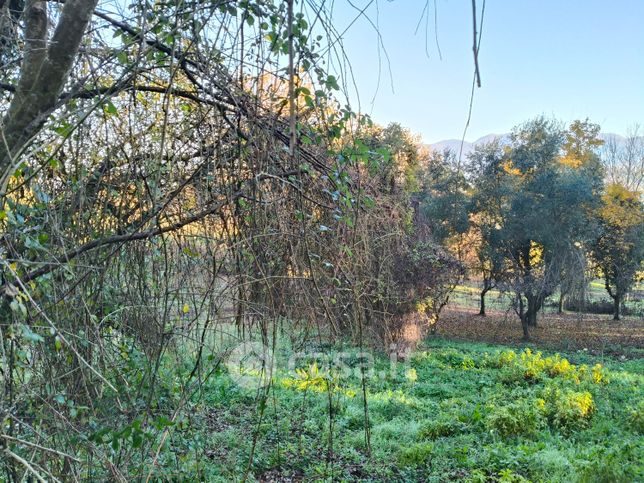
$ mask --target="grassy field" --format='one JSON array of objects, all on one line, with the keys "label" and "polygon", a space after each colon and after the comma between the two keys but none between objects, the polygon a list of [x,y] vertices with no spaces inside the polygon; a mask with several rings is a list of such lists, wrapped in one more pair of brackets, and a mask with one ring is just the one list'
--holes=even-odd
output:
[{"label": "grassy field", "polygon": [[[631,482],[644,480],[644,359],[627,360],[595,357],[582,350],[559,356],[522,348],[434,339],[424,343],[409,358],[393,367],[385,354],[376,355],[366,371],[366,393],[368,397],[370,449],[365,439],[365,419],[359,361],[355,352],[342,371],[326,371],[324,364],[313,364],[311,359],[300,359],[296,371],[285,362],[292,352],[284,347],[277,355],[278,362],[266,400],[254,389],[239,383],[230,367],[223,366],[201,386],[191,402],[191,418],[176,423],[158,459],[159,475],[215,481],[292,481],[545,481]],[[308,348],[320,356],[336,353],[333,347]],[[161,380],[170,398],[172,393],[171,376]],[[176,365],[172,371],[189,370]]]},{"label": "grassy field", "polygon": [[[472,309],[479,309],[481,285],[476,281],[472,280],[457,286],[450,298],[450,306]],[[644,318],[644,281],[634,285],[634,286],[626,298],[624,305],[633,317]],[[491,310],[504,312],[511,311],[511,297],[493,288],[486,296],[486,308]],[[599,280],[593,280],[588,287],[588,298],[590,302],[604,302],[611,305],[611,300],[606,291],[603,282]],[[546,301],[542,310],[545,314],[557,312],[558,295],[556,294]]]}]

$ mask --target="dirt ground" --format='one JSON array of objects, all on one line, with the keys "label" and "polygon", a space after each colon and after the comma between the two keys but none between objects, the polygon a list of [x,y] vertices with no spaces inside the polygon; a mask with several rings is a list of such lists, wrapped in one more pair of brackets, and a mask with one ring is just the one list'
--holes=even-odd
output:
[{"label": "dirt ground", "polygon": [[[531,344],[558,350],[586,350],[596,353],[644,357],[644,319],[637,317],[627,317],[617,323],[608,315],[579,314],[575,313],[553,314],[549,313],[539,317],[536,328],[531,328]],[[446,307],[440,318],[437,329],[437,335],[450,338],[474,341],[509,344],[521,344],[523,335],[520,322],[516,314],[511,311],[506,312],[492,311],[485,317],[478,316],[478,309],[472,309],[456,307]]]}]

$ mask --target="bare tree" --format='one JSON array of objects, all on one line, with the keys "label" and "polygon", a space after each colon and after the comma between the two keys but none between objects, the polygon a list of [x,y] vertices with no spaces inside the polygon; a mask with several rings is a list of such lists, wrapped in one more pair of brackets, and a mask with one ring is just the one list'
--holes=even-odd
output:
[{"label": "bare tree", "polygon": [[607,171],[607,178],[609,182],[619,184],[631,191],[642,191],[644,188],[644,132],[639,124],[636,124],[628,130],[626,138],[621,142],[613,138],[608,139],[602,150],[602,159]]}]

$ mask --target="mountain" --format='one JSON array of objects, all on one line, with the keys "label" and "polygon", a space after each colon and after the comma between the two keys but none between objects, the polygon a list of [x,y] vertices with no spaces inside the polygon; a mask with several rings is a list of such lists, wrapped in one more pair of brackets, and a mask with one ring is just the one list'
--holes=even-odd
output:
[{"label": "mountain", "polygon": [[458,155],[461,149],[461,143],[462,145],[462,157],[464,158],[473,151],[476,146],[488,143],[496,139],[500,139],[502,143],[509,141],[509,133],[504,134],[490,134],[482,137],[472,142],[464,141],[460,139],[450,139],[426,145],[433,151],[442,151],[446,149],[450,149]]},{"label": "mountain", "polygon": [[[446,149],[450,149],[458,155],[462,146],[462,158],[466,158],[467,155],[473,151],[476,146],[488,143],[496,139],[500,139],[501,143],[509,143],[510,133],[506,133],[504,134],[489,134],[478,139],[472,142],[465,141],[463,142],[459,139],[449,139],[425,145],[432,151],[442,151]],[[626,139],[625,137],[614,133],[600,133],[599,137],[607,143],[613,142],[619,146],[625,143]]]}]

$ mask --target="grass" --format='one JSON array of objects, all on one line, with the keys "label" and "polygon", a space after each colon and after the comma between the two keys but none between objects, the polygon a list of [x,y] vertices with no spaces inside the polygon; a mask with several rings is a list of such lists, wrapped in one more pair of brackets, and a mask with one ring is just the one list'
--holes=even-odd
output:
[{"label": "grass", "polygon": [[[479,309],[481,285],[476,281],[467,281],[460,285],[457,285],[450,298],[450,306],[474,309]],[[633,286],[624,303],[633,316],[644,317],[644,282],[638,282]],[[494,311],[504,312],[511,311],[512,299],[508,294],[503,293],[493,288],[486,294],[486,309]],[[589,283],[587,293],[589,302],[604,302],[610,305],[611,301],[601,280],[594,280]],[[543,313],[556,313],[558,308],[558,293],[547,299],[542,310]]]},{"label": "grass", "polygon": [[[583,481],[630,482],[644,479],[644,449],[641,444],[644,427],[644,360],[599,359],[581,351],[556,356],[523,349],[436,339],[427,342],[404,363],[391,369],[389,359],[383,354],[374,356],[373,375],[367,379],[369,414],[370,450],[365,442],[365,423],[360,370],[342,375],[301,358],[298,371],[289,370],[285,362],[291,351],[282,347],[267,399],[258,398],[258,391],[238,386],[224,366],[207,381],[191,403],[191,417],[175,426],[159,458],[159,472],[173,468],[175,478],[196,478],[209,481],[240,481],[248,471],[248,480],[275,481],[303,480],[328,481]],[[355,368],[362,359],[354,351],[346,365]]]}]

